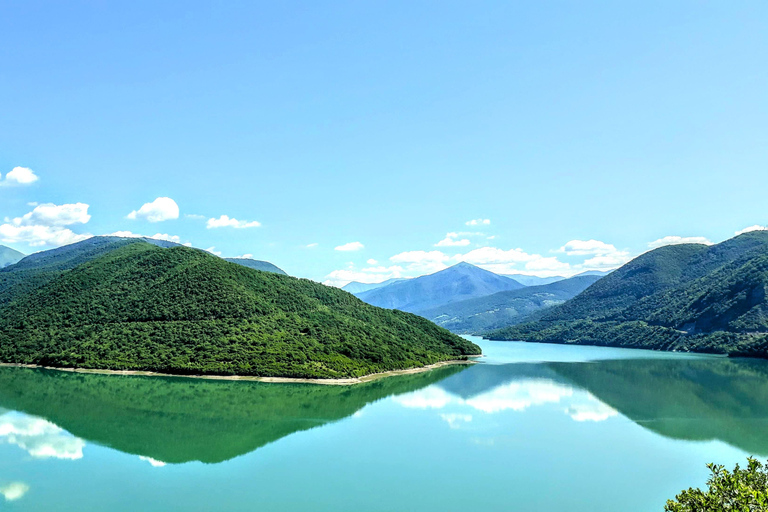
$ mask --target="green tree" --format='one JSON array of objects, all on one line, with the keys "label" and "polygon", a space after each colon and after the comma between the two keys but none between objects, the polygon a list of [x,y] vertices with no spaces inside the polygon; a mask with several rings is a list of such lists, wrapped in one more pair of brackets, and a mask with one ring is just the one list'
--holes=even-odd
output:
[{"label": "green tree", "polygon": [[665,507],[665,512],[745,512],[768,511],[768,467],[757,460],[749,457],[747,469],[741,469],[738,464],[731,473],[723,465],[707,464],[712,474],[707,483],[708,488],[706,491],[690,488],[676,496],[674,501],[669,499]]}]

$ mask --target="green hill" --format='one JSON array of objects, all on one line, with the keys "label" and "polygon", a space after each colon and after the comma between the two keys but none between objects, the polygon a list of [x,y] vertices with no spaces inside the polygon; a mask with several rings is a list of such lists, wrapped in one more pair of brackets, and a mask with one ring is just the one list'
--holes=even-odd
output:
[{"label": "green hill", "polygon": [[3,268],[13,264],[24,258],[24,254],[11,248],[4,246],[0,245],[0,268]]},{"label": "green hill", "polygon": [[579,276],[542,285],[501,292],[481,297],[448,304],[425,311],[420,311],[418,314],[453,332],[470,334],[505,327],[523,322],[533,313],[560,304],[577,295],[599,279],[599,276]]},{"label": "green hill", "polygon": [[247,258],[223,258],[229,262],[234,263],[257,270],[285,275],[287,275],[285,271],[273,264],[265,261],[255,260]]},{"label": "green hill", "polygon": [[[228,262],[200,250],[178,246],[165,249],[141,240],[101,242],[88,247],[88,255],[40,257],[43,270],[34,275],[33,265],[25,264],[35,287],[11,283],[14,293],[6,294],[8,302],[0,305],[0,361],[16,363],[31,363],[61,367],[146,370],[185,374],[240,374],[245,375],[326,378],[359,376],[382,371],[409,368],[480,353],[479,347],[415,315],[373,307],[340,290],[310,281],[251,269]],[[101,254],[69,269],[57,270],[92,256],[96,251]]]},{"label": "green hill", "polygon": [[669,350],[696,351],[768,357],[768,301],[765,294],[768,289],[768,232],[751,232],[712,246],[690,244],[663,247],[642,255],[599,281],[578,296],[545,314],[537,321],[491,332],[487,336],[494,339],[606,345]]}]

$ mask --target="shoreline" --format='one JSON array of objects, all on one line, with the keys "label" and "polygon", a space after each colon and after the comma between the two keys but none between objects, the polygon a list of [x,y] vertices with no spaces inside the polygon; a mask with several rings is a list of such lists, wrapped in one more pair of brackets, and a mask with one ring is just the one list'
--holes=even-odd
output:
[{"label": "shoreline", "polygon": [[[466,360],[448,360],[425,366],[400,370],[393,370],[369,374],[359,377],[334,379],[310,378],[276,377],[243,376],[235,375],[187,375],[138,370],[113,370],[78,368],[68,368],[19,363],[0,363],[0,367],[13,367],[52,370],[76,373],[129,376],[164,377],[232,381],[244,381],[268,383],[302,383],[322,385],[354,385],[373,381],[393,376],[406,375],[427,372],[441,367],[455,365],[471,365],[477,362],[472,359]],[[483,354],[467,357],[478,358]]]}]

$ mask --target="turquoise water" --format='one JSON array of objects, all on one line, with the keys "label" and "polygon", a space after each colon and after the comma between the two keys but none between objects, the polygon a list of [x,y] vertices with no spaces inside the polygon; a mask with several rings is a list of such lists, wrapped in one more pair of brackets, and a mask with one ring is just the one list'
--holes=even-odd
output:
[{"label": "turquoise water", "polygon": [[683,488],[704,484],[709,461],[731,465],[751,454],[768,458],[768,362],[602,348],[494,342],[474,339],[487,355],[472,367],[452,367],[350,387],[250,383],[171,378],[107,376],[0,367],[0,501],[2,510],[115,511],[254,511],[464,511],[647,511],[662,510],[665,500]]}]

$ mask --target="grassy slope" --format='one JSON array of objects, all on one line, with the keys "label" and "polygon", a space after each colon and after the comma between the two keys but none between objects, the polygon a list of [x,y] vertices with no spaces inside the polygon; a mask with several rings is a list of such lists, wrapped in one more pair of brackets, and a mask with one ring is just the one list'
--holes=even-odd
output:
[{"label": "grassy slope", "polygon": [[199,250],[180,247],[162,249],[149,243],[130,243],[62,273],[43,286],[18,296],[0,308],[0,361],[41,364],[64,367],[151,370],[160,372],[330,378],[356,376],[387,370],[409,368],[480,353],[480,348],[415,315],[371,307],[345,292],[305,280],[252,270],[223,260]]},{"label": "grassy slope", "polygon": [[765,298],[768,287],[768,232],[752,232],[711,247],[690,245],[664,247],[641,256],[604,278],[581,294],[536,321],[488,333],[491,338],[549,342],[591,344],[674,350],[684,350],[768,357],[768,303]]},{"label": "grassy slope", "polygon": [[449,304],[426,311],[419,311],[420,315],[453,332],[462,333],[475,333],[504,327],[522,322],[532,313],[560,304],[573,297],[601,278],[597,276],[580,276],[544,285],[526,287],[521,289],[501,292],[482,297]]}]

